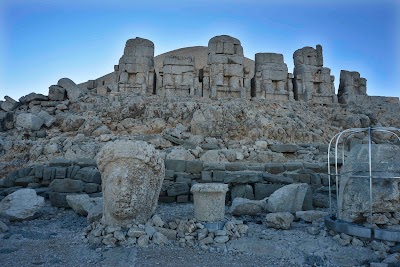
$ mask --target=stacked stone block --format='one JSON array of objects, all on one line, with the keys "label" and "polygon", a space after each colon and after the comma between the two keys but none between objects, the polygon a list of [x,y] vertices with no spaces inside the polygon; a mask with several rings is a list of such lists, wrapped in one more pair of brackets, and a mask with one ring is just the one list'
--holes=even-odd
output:
[{"label": "stacked stone block", "polygon": [[191,96],[195,94],[195,62],[193,57],[187,57],[169,56],[164,59],[162,72],[160,74],[162,81],[162,87],[161,89],[166,96]]},{"label": "stacked stone block", "polygon": [[317,44],[316,49],[310,47],[306,47],[296,50],[293,55],[295,68],[294,69],[294,96],[296,100],[318,103],[329,104],[337,102],[334,86],[334,76],[330,76],[330,69],[323,66],[323,61],[322,46]]},{"label": "stacked stone block", "polygon": [[206,88],[209,87],[209,97],[213,99],[230,98],[249,98],[250,94],[249,87],[250,89],[250,80],[248,76],[249,70],[245,70],[243,63],[244,59],[243,52],[243,48],[239,40],[230,36],[224,35],[211,38],[208,44],[208,59],[207,63],[208,65],[205,69],[206,75],[209,79],[202,86]]},{"label": "stacked stone block", "polygon": [[255,69],[254,86],[252,94],[252,97],[256,97],[260,98],[280,100],[293,100],[293,85],[292,80],[289,75],[287,66],[284,62],[283,55],[281,54],[269,53],[257,53],[255,56]]},{"label": "stacked stone block", "polygon": [[133,39],[129,39],[126,43],[123,56],[119,59],[119,65],[114,66],[117,73],[118,92],[135,93],[145,95],[149,95],[154,93],[154,74],[155,76],[154,67],[154,44],[149,40],[137,37]]},{"label": "stacked stone block", "polygon": [[[198,160],[189,161],[166,159],[165,164],[165,176],[159,197],[159,201],[164,203],[173,202],[183,203],[193,201],[193,197],[189,190],[195,183],[221,183],[228,184],[229,188],[226,198],[227,203],[237,197],[259,200],[264,199],[283,186],[294,183],[305,183],[310,184],[312,188],[320,190],[308,193],[307,206],[312,206],[312,193],[319,198],[327,196],[328,191],[322,191],[318,188],[324,188],[328,185],[327,164],[321,163],[304,163],[300,162],[270,163],[266,164],[245,162],[219,163],[209,163]],[[72,161],[61,159],[50,162],[48,165],[39,165],[26,168],[11,173],[4,181],[2,186],[4,189],[0,190],[0,196],[5,196],[23,187],[35,188],[39,194],[50,198],[53,205],[67,208],[66,195],[85,193],[93,197],[101,195],[101,177],[93,160],[82,160]],[[326,207],[327,201],[316,200],[319,204],[315,205]]]},{"label": "stacked stone block", "polygon": [[361,77],[359,72],[353,71],[341,70],[340,77],[340,82],[338,92],[338,99],[339,103],[343,104],[347,104],[351,102],[362,102],[367,95],[366,90],[366,85],[367,81],[365,78]]}]

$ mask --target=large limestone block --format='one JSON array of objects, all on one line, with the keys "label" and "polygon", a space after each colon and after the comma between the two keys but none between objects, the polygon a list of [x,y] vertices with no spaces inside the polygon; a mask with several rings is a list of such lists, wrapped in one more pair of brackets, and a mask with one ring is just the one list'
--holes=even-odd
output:
[{"label": "large limestone block", "polygon": [[21,189],[5,197],[0,203],[0,216],[6,216],[9,220],[13,221],[17,221],[30,219],[35,217],[36,213],[41,209],[44,204],[44,198],[37,195],[35,190],[31,189]]},{"label": "large limestone block", "polygon": [[270,196],[267,203],[267,210],[270,212],[289,212],[294,213],[302,210],[303,205],[306,194],[309,187],[307,183],[300,183],[294,184],[287,185],[277,190],[273,193]]},{"label": "large limestone block", "polygon": [[16,125],[28,130],[39,130],[42,126],[44,124],[44,120],[40,117],[34,114],[30,113],[22,113],[18,115],[16,119]]},{"label": "large limestone block", "polygon": [[70,195],[66,196],[66,199],[68,204],[74,211],[80,215],[85,216],[87,216],[92,209],[96,209],[95,205],[96,206],[102,206],[103,204],[103,198],[99,197],[95,198],[90,198],[89,195],[85,194],[78,194],[76,195]]},{"label": "large limestone block", "polygon": [[191,189],[194,199],[194,215],[197,220],[208,222],[216,222],[220,221],[224,219],[225,209],[225,196],[228,189],[228,184],[212,183],[206,183],[202,184],[198,183],[193,185]]},{"label": "large limestone block", "polygon": [[[367,217],[369,217],[370,203],[369,197],[370,187],[369,177],[363,178],[352,178],[353,173],[359,176],[369,176],[368,154],[368,145],[355,145],[351,150],[341,170],[338,204],[339,218],[347,221],[356,222],[365,222]],[[373,212],[383,213],[388,212],[395,212],[400,210],[400,180],[396,179],[382,178],[385,177],[400,177],[400,167],[399,163],[400,155],[400,147],[395,145],[381,144],[373,144],[371,149],[373,178],[372,183],[373,201],[372,206]]]},{"label": "large limestone block", "polygon": [[233,199],[232,204],[230,208],[230,212],[231,214],[236,216],[245,215],[256,215],[262,212],[266,209],[267,199],[257,200],[252,200],[238,197]]},{"label": "large limestone block", "polygon": [[103,222],[108,225],[125,226],[134,220],[141,223],[145,223],[153,214],[156,208],[158,199],[165,173],[164,161],[152,145],[141,141],[115,141],[107,144],[102,148],[97,157],[97,162],[102,178],[103,206]]},{"label": "large limestone block", "polygon": [[83,89],[77,86],[73,81],[68,78],[63,78],[59,80],[57,84],[58,86],[64,88],[66,91],[68,99],[72,100],[70,101],[75,101],[80,97],[89,91],[87,89]]}]

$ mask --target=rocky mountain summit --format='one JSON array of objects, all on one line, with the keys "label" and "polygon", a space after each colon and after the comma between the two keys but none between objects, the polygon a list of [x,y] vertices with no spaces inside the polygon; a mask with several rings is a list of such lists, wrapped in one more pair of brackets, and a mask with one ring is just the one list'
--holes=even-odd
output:
[{"label": "rocky mountain summit", "polygon": [[[228,185],[226,203],[231,205],[230,213],[234,216],[255,216],[268,212],[264,223],[270,228],[289,229],[294,221],[320,222],[329,207],[327,164],[328,143],[335,134],[347,128],[386,127],[400,128],[400,104],[398,98],[367,96],[366,80],[358,72],[342,70],[337,96],[333,85],[334,77],[330,75],[330,69],[324,66],[321,46],[301,48],[293,53],[295,68],[291,74],[280,53],[257,53],[254,61],[243,57],[243,47],[238,39],[224,35],[211,38],[208,47],[195,47],[179,49],[154,57],[154,44],[149,40],[138,38],[128,40],[122,56],[112,73],[78,85],[68,78],[61,78],[57,84],[50,86],[48,95],[32,93],[21,98],[17,101],[7,96],[0,103],[0,200],[18,199],[13,193],[23,190],[35,190],[42,207],[42,198],[48,199],[53,207],[72,208],[88,218],[87,238],[95,240],[97,245],[105,240],[108,245],[125,244],[125,238],[133,237],[122,229],[106,232],[106,226],[96,222],[102,215],[102,209],[90,210],[102,201],[102,180],[96,161],[101,150],[112,141],[123,144],[133,141],[144,141],[152,145],[165,163],[165,170],[160,171],[163,180],[153,201],[186,203],[194,201],[189,187],[197,183],[222,183]],[[211,244],[230,242],[236,238],[234,233],[222,235],[204,234],[203,225],[199,224],[190,231],[183,231],[178,244],[198,244],[191,240],[209,237]],[[347,154],[355,145],[366,143],[367,139],[364,134],[357,134],[343,143]],[[399,145],[389,134],[378,133],[373,136],[373,143]],[[368,243],[343,235],[331,233],[339,243]],[[384,259],[390,247],[396,247],[394,242],[386,244],[387,249],[375,249],[378,258]],[[400,219],[396,212],[387,215],[387,223],[397,225]],[[180,230],[164,223],[157,226],[163,233]],[[161,234],[157,234],[159,242],[167,243]],[[231,218],[236,223],[232,229],[245,226]],[[319,234],[321,226],[316,230],[306,230]],[[144,234],[145,226],[136,227]],[[114,158],[110,156],[110,164],[114,164]],[[116,231],[121,239],[114,237]],[[304,219],[314,215],[315,219]],[[244,230],[239,237],[248,233]]]}]

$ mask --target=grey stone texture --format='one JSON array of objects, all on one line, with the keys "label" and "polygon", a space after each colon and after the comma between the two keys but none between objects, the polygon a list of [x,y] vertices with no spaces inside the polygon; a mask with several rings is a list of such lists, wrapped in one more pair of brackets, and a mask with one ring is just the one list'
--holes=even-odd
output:
[{"label": "grey stone texture", "polygon": [[258,200],[249,200],[251,199],[237,197],[233,199],[229,212],[233,215],[237,216],[246,215],[250,215],[252,216],[257,215],[262,212],[266,209],[266,203],[267,205],[266,199]]},{"label": "grey stone texture", "polygon": [[361,77],[359,72],[353,71],[341,70],[340,75],[340,82],[338,92],[338,99],[339,103],[344,104],[348,104],[351,102],[357,102],[359,103],[363,101],[367,95],[366,91],[367,81],[365,78]]},{"label": "grey stone texture", "polygon": [[295,68],[294,69],[294,94],[295,100],[328,104],[335,103],[337,102],[337,98],[335,94],[334,81],[334,76],[330,76],[330,69],[323,66],[323,61],[322,46],[317,44],[316,48],[306,47],[296,50],[293,55]]},{"label": "grey stone texture", "polygon": [[250,79],[246,82],[245,76],[250,72],[245,70],[243,63],[244,59],[243,52],[243,48],[239,40],[233,37],[226,35],[212,37],[208,44],[208,55],[207,68],[204,69],[205,74],[208,78],[208,81],[203,82],[203,87],[209,88],[209,97],[213,99],[230,98],[249,98],[250,94],[249,87],[245,83],[249,83]]},{"label": "grey stone texture", "polygon": [[294,216],[289,212],[277,212],[275,213],[268,213],[265,218],[267,226],[272,228],[286,230],[290,229],[292,223],[294,219]]},{"label": "grey stone texture", "polygon": [[0,201],[0,216],[5,217],[11,221],[20,221],[34,218],[44,205],[44,198],[36,194],[35,190],[31,189],[20,189],[10,194]]},{"label": "grey stone texture", "polygon": [[135,220],[141,223],[146,222],[153,214],[157,206],[158,197],[160,193],[165,174],[165,168],[163,160],[153,146],[143,141],[114,141],[106,144],[99,152],[97,158],[98,167],[101,173],[102,183],[102,189],[104,200],[103,223],[108,225],[125,226]]},{"label": "grey stone texture", "polygon": [[195,92],[195,62],[193,57],[168,56],[164,59],[162,71],[160,73],[162,81],[162,94],[166,96],[193,96]]},{"label": "grey stone texture", "polygon": [[40,129],[44,123],[44,120],[40,117],[37,115],[30,113],[20,113],[16,118],[16,125],[21,127],[27,130],[32,130],[32,131]]},{"label": "grey stone texture", "polygon": [[268,199],[267,206],[267,210],[270,212],[289,212],[294,213],[297,211],[301,211],[303,207],[304,200],[306,196],[307,191],[309,187],[306,183],[299,183],[297,184],[292,184],[284,186],[272,193]]},{"label": "grey stone texture", "polygon": [[120,58],[117,73],[117,80],[118,92],[135,93],[145,95],[149,95],[153,93],[154,85],[154,44],[149,40],[137,37],[136,38],[127,40],[125,47],[123,56]]},{"label": "grey stone texture", "polygon": [[292,79],[289,78],[287,65],[284,62],[283,55],[274,53],[257,53],[255,56],[255,70],[253,96],[254,97],[269,99],[282,100],[294,100],[293,91],[293,86]]}]

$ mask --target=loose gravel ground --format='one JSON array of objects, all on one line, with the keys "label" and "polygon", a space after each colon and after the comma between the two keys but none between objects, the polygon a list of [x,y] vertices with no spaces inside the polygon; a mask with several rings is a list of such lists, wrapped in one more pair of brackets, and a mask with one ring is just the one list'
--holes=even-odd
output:
[{"label": "loose gravel ground", "polygon": [[[225,246],[205,251],[198,247],[180,247],[176,244],[160,247],[153,245],[146,248],[132,247],[119,247],[111,248],[90,246],[84,237],[83,228],[87,226],[86,218],[79,216],[71,210],[56,209],[47,202],[41,216],[31,221],[9,223],[9,231],[0,235],[0,267],[15,266],[118,266],[220,266],[369,266],[369,262],[377,261],[377,255],[369,247],[347,246],[342,246],[324,231],[322,224],[320,233],[316,235],[309,234],[310,224],[295,222],[291,230],[276,230],[266,227],[262,222],[263,216],[253,217],[245,216],[240,218],[249,225],[249,232],[247,236],[230,242]],[[157,212],[165,221],[181,218],[193,217],[193,204],[163,204],[158,207]]]}]

